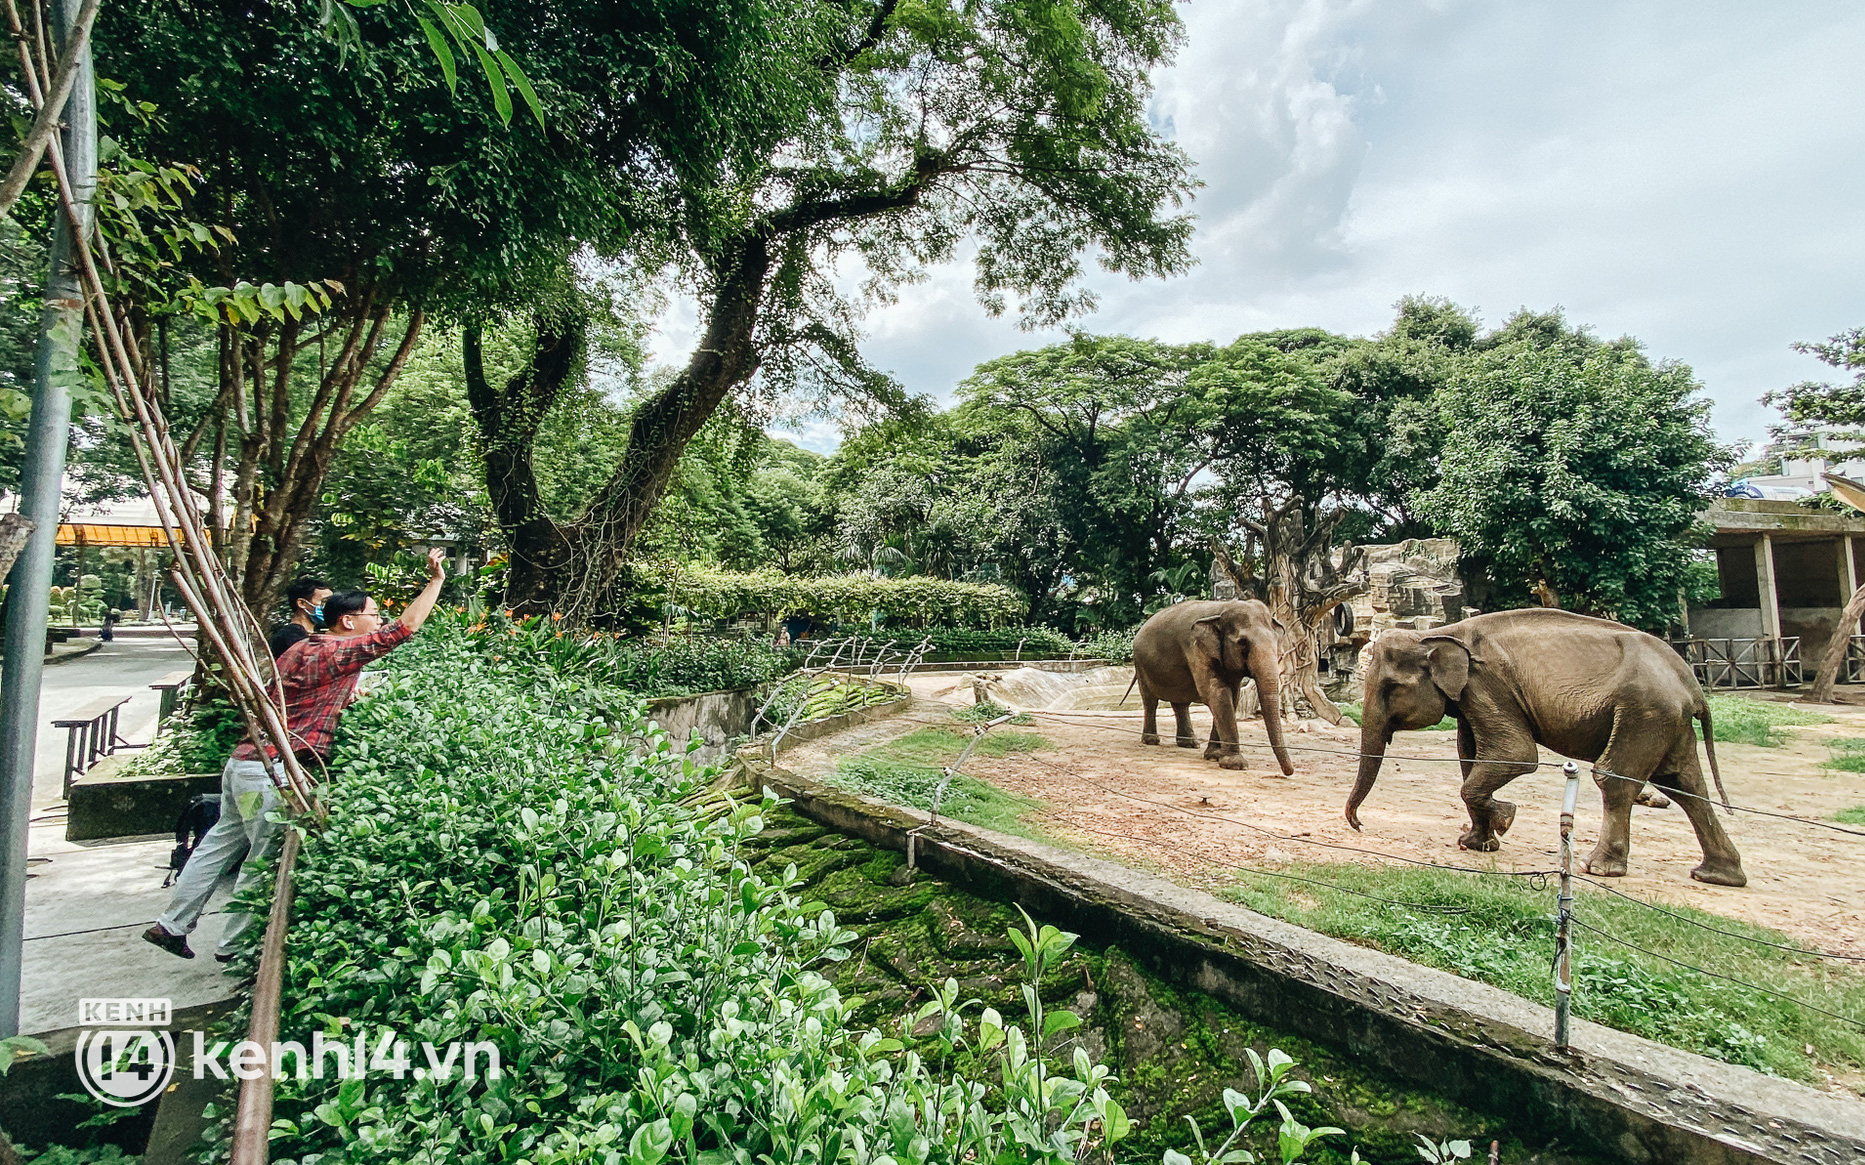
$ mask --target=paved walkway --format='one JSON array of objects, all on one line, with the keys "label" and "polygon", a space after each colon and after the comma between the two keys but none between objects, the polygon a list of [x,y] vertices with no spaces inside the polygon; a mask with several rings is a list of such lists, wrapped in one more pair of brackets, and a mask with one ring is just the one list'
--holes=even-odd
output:
[{"label": "paved walkway", "polygon": [[145,943],[139,935],[165,907],[169,892],[161,887],[173,837],[74,843],[64,840],[65,814],[61,796],[66,734],[49,723],[104,695],[132,697],[120,716],[120,735],[137,744],[151,740],[160,697],[147,686],[170,672],[192,666],[189,653],[172,639],[119,639],[92,653],[46,668],[42,684],[29,847],[33,860],[27,887],[20,1031],[37,1034],[76,1025],[78,999],[97,996],[169,997],[176,1009],[229,997],[233,982],[210,956],[223,922],[218,912],[231,884],[225,882],[190,940],[198,958],[185,961]]}]

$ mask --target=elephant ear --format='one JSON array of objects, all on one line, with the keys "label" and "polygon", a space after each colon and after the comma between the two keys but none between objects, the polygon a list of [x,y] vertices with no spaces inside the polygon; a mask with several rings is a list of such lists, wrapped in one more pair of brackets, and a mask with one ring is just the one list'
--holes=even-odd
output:
[{"label": "elephant ear", "polygon": [[1426,638],[1425,642],[1431,644],[1427,654],[1428,669],[1434,684],[1449,700],[1460,700],[1467,684],[1473,655],[1468,646],[1458,639],[1448,636]]}]

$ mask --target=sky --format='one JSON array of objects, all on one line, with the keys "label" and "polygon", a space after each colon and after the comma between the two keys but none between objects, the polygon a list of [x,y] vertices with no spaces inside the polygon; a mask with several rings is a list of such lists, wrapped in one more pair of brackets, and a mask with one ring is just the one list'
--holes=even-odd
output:
[{"label": "sky", "polygon": [[[1225,342],[1244,332],[1306,325],[1369,336],[1391,323],[1394,302],[1407,293],[1447,296],[1495,327],[1518,307],[1559,308],[1605,337],[1636,336],[1653,357],[1689,363],[1714,403],[1712,422],[1723,441],[1763,441],[1773,417],[1761,394],[1830,371],[1789,346],[1865,324],[1865,221],[1858,212],[1865,168],[1865,6],[1853,3],[1619,3],[1467,0],[1194,0],[1180,7],[1187,35],[1173,67],[1156,75],[1153,121],[1192,156],[1204,185],[1190,208],[1198,217],[1190,275],[1137,283],[1095,272],[1100,309],[1075,324],[1093,332]],[[949,402],[954,386],[982,361],[1061,338],[988,317],[973,296],[969,264],[953,262],[869,317],[865,354],[912,391]],[[694,335],[691,318],[666,319],[656,350],[675,359]],[[820,421],[787,434],[823,452],[839,440],[834,424]]]}]

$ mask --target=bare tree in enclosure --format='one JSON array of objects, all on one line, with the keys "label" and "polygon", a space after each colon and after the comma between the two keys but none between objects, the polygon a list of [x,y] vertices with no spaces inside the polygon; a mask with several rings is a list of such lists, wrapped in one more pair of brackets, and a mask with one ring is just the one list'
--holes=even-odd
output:
[{"label": "bare tree in enclosure", "polygon": [[[1347,511],[1338,509],[1310,520],[1301,496],[1292,496],[1280,505],[1264,500],[1261,520],[1239,517],[1249,533],[1241,562],[1215,537],[1210,544],[1220,566],[1244,594],[1264,600],[1281,628],[1282,644],[1281,672],[1286,699],[1302,696],[1321,718],[1338,725],[1343,715],[1319,687],[1319,646],[1338,606],[1367,591],[1364,548],[1355,546],[1336,549],[1335,534]],[[1259,577],[1253,568],[1260,563],[1264,571]]]}]

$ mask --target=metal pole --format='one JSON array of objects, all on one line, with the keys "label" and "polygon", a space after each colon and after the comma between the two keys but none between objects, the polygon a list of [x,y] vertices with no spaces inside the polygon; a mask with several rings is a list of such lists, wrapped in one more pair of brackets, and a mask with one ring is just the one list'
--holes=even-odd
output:
[{"label": "metal pole", "polygon": [[[21,475],[22,512],[37,523],[9,577],[11,602],[4,634],[4,662],[0,666],[0,1037],[18,1034],[25,882],[41,676],[71,406],[68,386],[78,377],[83,323],[83,294],[70,225],[64,213],[56,213],[41,323],[32,407]],[[62,142],[74,203],[88,230],[96,169],[96,108],[89,47],[79,57],[77,74],[66,108]],[[56,16],[61,42],[74,26],[81,0],[57,0]]]},{"label": "metal pole", "polygon": [[1572,986],[1570,926],[1573,900],[1571,874],[1572,860],[1572,832],[1578,792],[1578,767],[1571,760],[1562,765],[1566,783],[1560,820],[1560,874],[1557,923],[1557,944],[1555,990],[1555,1044],[1564,1051],[1569,1047],[1569,1017]]}]

